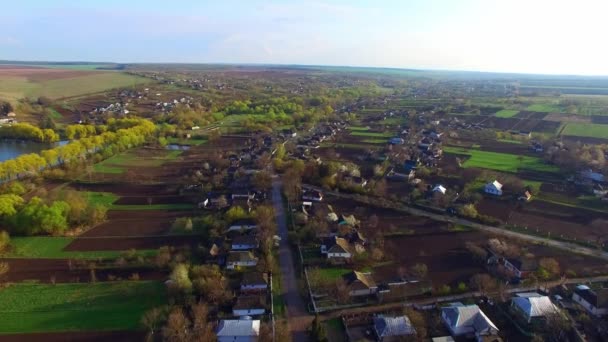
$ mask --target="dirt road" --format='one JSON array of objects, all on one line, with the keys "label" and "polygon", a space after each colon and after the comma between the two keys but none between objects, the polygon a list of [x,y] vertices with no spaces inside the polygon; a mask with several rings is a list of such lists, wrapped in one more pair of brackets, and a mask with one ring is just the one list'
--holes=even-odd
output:
[{"label": "dirt road", "polygon": [[293,258],[288,241],[288,230],[285,211],[283,205],[281,193],[282,184],[279,177],[274,176],[272,186],[272,202],[274,207],[278,233],[281,239],[279,247],[279,260],[281,273],[282,295],[285,302],[289,326],[294,342],[303,342],[308,341],[307,329],[311,322],[313,317],[308,314],[305,304],[299,293]]}]

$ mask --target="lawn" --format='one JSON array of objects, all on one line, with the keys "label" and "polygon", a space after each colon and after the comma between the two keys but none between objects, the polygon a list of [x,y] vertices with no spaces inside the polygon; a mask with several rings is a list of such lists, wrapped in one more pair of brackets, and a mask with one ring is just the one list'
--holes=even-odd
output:
[{"label": "lawn", "polygon": [[138,156],[136,150],[132,150],[116,155],[94,165],[94,171],[99,173],[120,174],[124,173],[129,167],[158,167],[167,162],[176,159],[183,152],[179,150],[167,150],[164,155],[151,157],[146,157]]},{"label": "lawn", "polygon": [[350,126],[349,125],[348,130],[353,131],[368,131],[369,129],[368,127],[362,126]]},{"label": "lawn", "polygon": [[375,144],[386,144],[388,143],[386,139],[376,138],[371,138],[369,139],[363,139],[360,141],[364,143]]},{"label": "lawn", "polygon": [[[71,243],[74,239],[73,237],[52,237],[38,236],[36,237],[15,237],[11,238],[11,251],[1,255],[1,257],[8,258],[38,258],[61,259],[97,259],[101,258],[108,259],[115,259],[121,256],[122,251],[64,251],[64,248]],[[142,250],[137,252],[144,256],[156,255],[157,250]]]},{"label": "lawn", "polygon": [[505,143],[516,144],[520,144],[518,145],[524,144],[521,141],[508,139],[497,139],[497,141]]},{"label": "lawn", "polygon": [[321,275],[323,279],[334,281],[338,279],[344,275],[352,271],[353,270],[342,268],[318,268],[318,270]]},{"label": "lawn", "polygon": [[563,135],[572,136],[599,138],[608,139],[608,125],[604,124],[577,123],[576,123],[568,123],[562,132]]},{"label": "lawn", "polygon": [[140,320],[143,313],[154,307],[166,304],[166,292],[162,283],[153,281],[129,282],[121,282],[49,284],[14,284],[0,291],[0,313],[2,320],[0,327],[0,334],[71,331],[89,331],[134,330],[140,328]]},{"label": "lawn", "polygon": [[120,197],[112,193],[104,192],[85,192],[85,194],[90,204],[95,205],[102,205],[107,207],[111,207],[113,202],[114,203]]},{"label": "lawn", "polygon": [[203,144],[207,142],[207,139],[200,138],[184,139],[172,137],[168,137],[167,140],[169,144],[187,145],[192,146],[197,146]]},{"label": "lawn", "polygon": [[530,170],[540,172],[556,172],[560,171],[557,167],[547,164],[541,159],[536,157],[522,156],[511,154],[491,152],[455,147],[444,147],[444,152],[448,153],[466,155],[471,156],[463,163],[463,168],[474,167],[487,169],[506,172],[515,173],[521,170]]},{"label": "lawn", "polygon": [[358,131],[352,131],[351,134],[353,136],[372,137],[381,138],[379,137],[389,138],[393,136],[393,135],[389,133],[379,132]]},{"label": "lawn", "polygon": [[526,110],[530,111],[539,112],[561,112],[561,108],[559,106],[550,104],[534,104],[527,107]]},{"label": "lawn", "polygon": [[502,118],[509,118],[513,117],[519,113],[519,111],[517,110],[512,110],[504,109],[495,113],[494,116]]}]

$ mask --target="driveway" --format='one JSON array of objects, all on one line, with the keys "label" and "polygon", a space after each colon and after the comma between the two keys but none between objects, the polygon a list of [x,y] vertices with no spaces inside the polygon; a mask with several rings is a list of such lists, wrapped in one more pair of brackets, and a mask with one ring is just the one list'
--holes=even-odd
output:
[{"label": "driveway", "polygon": [[286,217],[281,194],[282,183],[279,177],[275,176],[272,183],[272,202],[274,207],[278,233],[281,239],[279,247],[279,261],[281,274],[282,294],[285,302],[288,321],[294,342],[304,342],[308,341],[308,335],[307,330],[313,318],[307,311],[305,304],[300,295],[296,275],[296,270],[293,258],[288,241],[288,230]]}]

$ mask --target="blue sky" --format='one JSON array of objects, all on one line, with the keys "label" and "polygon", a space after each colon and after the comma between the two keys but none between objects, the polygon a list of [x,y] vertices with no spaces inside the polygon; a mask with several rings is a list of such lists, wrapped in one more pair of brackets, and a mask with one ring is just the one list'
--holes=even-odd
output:
[{"label": "blue sky", "polygon": [[343,1],[318,0],[308,1],[240,1],[232,0],[212,1],[98,0],[78,1],[56,0],[52,1],[14,0],[3,4],[0,14],[0,59],[37,60],[75,60],[129,62],[259,63],[336,65],[541,73],[594,74],[608,75],[608,48],[604,42],[606,31],[604,15],[608,9],[604,0],[459,0]]}]

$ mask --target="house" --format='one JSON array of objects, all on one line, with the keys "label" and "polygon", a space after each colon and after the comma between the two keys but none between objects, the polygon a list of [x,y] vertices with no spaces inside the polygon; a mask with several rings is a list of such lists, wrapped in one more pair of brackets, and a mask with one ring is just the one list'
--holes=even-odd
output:
[{"label": "house", "polygon": [[366,296],[376,294],[378,287],[372,277],[371,273],[366,273],[355,271],[343,275],[343,279],[349,291],[349,295],[352,297],[359,296]]},{"label": "house", "polygon": [[234,316],[256,316],[265,314],[266,310],[266,295],[243,295],[238,297],[234,306],[232,310]]},{"label": "house", "polygon": [[353,254],[349,243],[346,239],[334,236],[327,239],[321,244],[321,254],[325,254],[329,258],[344,258],[348,259],[352,257]]},{"label": "house", "polygon": [[251,235],[239,235],[234,238],[231,243],[231,250],[235,251],[244,250],[250,250],[258,248],[259,244],[255,236]]},{"label": "house", "polygon": [[588,181],[599,182],[604,182],[605,180],[605,176],[601,173],[592,171],[590,168],[589,170],[581,171],[580,174],[581,178]]},{"label": "house", "polygon": [[268,289],[268,279],[266,273],[254,272],[248,272],[243,275],[240,286],[240,291],[262,291]]},{"label": "house", "polygon": [[323,200],[323,196],[322,192],[316,190],[308,189],[304,189],[302,195],[302,200],[305,201],[321,202]]},{"label": "house", "polygon": [[608,289],[601,289],[596,292],[592,290],[586,285],[578,285],[573,293],[572,300],[584,307],[586,311],[595,316],[602,316],[608,314]]},{"label": "house", "polygon": [[227,232],[236,231],[247,231],[251,230],[256,229],[258,228],[257,223],[252,219],[240,219],[242,220],[233,221],[235,222],[231,223],[227,230]]},{"label": "house", "polygon": [[485,185],[484,189],[485,193],[492,194],[492,195],[501,196],[503,193],[502,189],[503,185],[496,180],[492,182]]},{"label": "house", "polygon": [[223,238],[218,238],[213,241],[209,249],[209,253],[211,257],[217,257],[223,253],[223,246],[224,242]]},{"label": "house", "polygon": [[410,160],[412,159],[405,161],[404,165],[404,169],[406,173],[409,173],[410,171],[414,171],[416,170],[419,163],[419,161],[417,160]]},{"label": "house", "polygon": [[226,269],[234,269],[240,267],[253,267],[257,265],[258,260],[251,251],[230,251],[228,255],[226,262]]},{"label": "house", "polygon": [[238,199],[253,199],[254,197],[254,193],[248,189],[237,189],[239,190],[235,190],[231,195],[231,199],[233,200]]},{"label": "house", "polygon": [[432,190],[433,193],[439,193],[443,195],[446,193],[447,189],[441,185],[436,185]]},{"label": "house", "polygon": [[218,342],[257,342],[258,340],[260,329],[260,320],[242,319],[236,320],[221,320],[216,331]]},{"label": "house", "polygon": [[401,341],[404,336],[410,335],[414,335],[416,332],[408,317],[404,315],[393,317],[380,315],[373,318],[374,331],[378,341],[384,342],[397,341]]},{"label": "house", "polygon": [[398,137],[394,137],[389,140],[389,142],[390,144],[395,145],[403,145],[405,142],[406,141],[402,138]]},{"label": "house", "polygon": [[229,205],[226,196],[222,194],[215,194],[211,193],[213,194],[208,194],[208,195],[205,200],[199,203],[198,206],[199,208],[210,209],[221,209],[225,208]]},{"label": "house", "polygon": [[506,269],[508,271],[514,275],[514,277],[521,279],[526,278],[529,274],[534,272],[538,269],[538,265],[535,259],[523,257],[524,258],[505,258],[501,259],[502,263]]},{"label": "house", "polygon": [[553,304],[548,296],[543,296],[537,293],[521,293],[512,299],[511,306],[517,313],[523,317],[525,321],[529,323],[533,320],[542,319],[549,315],[554,314],[559,312],[556,306]]},{"label": "house", "polygon": [[527,190],[522,194],[518,197],[519,202],[520,201],[522,201],[526,202],[531,200],[532,196],[531,192],[528,190]]},{"label": "house", "polygon": [[442,319],[449,330],[452,336],[469,335],[475,335],[478,341],[482,341],[484,336],[497,335],[498,329],[495,325],[483,312],[477,305],[464,305],[460,303],[454,303],[449,306],[442,308]]}]

